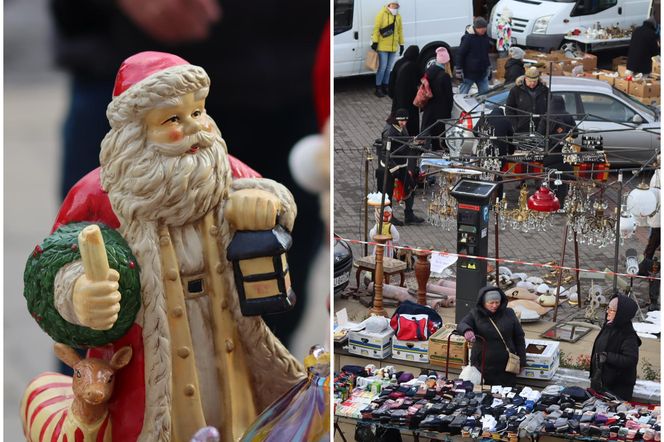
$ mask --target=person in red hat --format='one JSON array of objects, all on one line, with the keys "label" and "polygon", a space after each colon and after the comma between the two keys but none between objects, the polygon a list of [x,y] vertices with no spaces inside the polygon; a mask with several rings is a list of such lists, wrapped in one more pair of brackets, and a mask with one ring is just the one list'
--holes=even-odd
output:
[{"label": "person in red hat", "polygon": [[[109,403],[114,441],[189,441],[197,430],[207,425],[219,428],[223,441],[237,440],[264,408],[304,377],[303,367],[275,338],[259,316],[242,316],[231,262],[226,259],[226,251],[236,230],[260,231],[275,228],[275,219],[287,232],[292,230],[297,208],[289,191],[277,182],[261,178],[249,168],[230,157],[218,127],[204,108],[211,81],[205,71],[172,54],[144,51],[125,60],[120,67],[107,115],[111,128],[101,144],[100,169],[86,176],[67,196],[56,221],[53,235],[36,248],[26,267],[26,295],[32,315],[54,340],[90,348],[89,357],[107,358],[116,349],[130,344],[135,356],[116,380],[115,392]],[[102,275],[91,271],[91,259],[78,254],[76,244],[53,251],[66,235],[76,235],[86,225],[79,222],[101,223],[110,265]]]}]

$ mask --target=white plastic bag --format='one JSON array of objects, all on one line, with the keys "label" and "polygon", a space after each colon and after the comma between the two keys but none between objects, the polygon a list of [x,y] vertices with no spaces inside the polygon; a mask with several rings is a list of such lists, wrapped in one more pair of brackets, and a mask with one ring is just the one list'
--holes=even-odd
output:
[{"label": "white plastic bag", "polygon": [[471,365],[470,360],[470,346],[468,352],[468,357],[469,365],[464,366],[458,378],[465,381],[469,381],[473,383],[473,385],[480,385],[482,380],[482,376],[480,371],[475,367]]}]

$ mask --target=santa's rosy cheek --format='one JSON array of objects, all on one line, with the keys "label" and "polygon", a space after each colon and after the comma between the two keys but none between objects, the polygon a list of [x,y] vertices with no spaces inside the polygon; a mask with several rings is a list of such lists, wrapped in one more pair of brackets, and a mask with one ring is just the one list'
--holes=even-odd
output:
[{"label": "santa's rosy cheek", "polygon": [[173,142],[182,140],[183,136],[184,136],[182,130],[177,129],[173,129],[175,130],[170,131],[169,136],[170,140],[173,141]]}]

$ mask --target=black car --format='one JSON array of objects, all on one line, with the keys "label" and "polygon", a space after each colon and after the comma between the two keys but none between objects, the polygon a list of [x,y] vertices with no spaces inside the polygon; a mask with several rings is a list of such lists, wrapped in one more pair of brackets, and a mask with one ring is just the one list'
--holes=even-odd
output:
[{"label": "black car", "polygon": [[340,293],[348,286],[353,263],[353,255],[350,246],[344,241],[335,236],[334,251],[334,294]]}]

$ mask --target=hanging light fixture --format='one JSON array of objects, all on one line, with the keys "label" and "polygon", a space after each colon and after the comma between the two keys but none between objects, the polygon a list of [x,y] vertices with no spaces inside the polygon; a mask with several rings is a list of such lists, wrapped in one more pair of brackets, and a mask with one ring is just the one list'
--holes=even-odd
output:
[{"label": "hanging light fixture", "polygon": [[554,212],[560,209],[560,201],[548,187],[547,183],[545,181],[534,194],[528,198],[528,209],[541,212]]},{"label": "hanging light fixture", "polygon": [[626,210],[625,206],[623,206],[620,217],[620,235],[622,239],[627,239],[633,236],[636,230],[637,225],[636,221],[634,217],[630,212]]},{"label": "hanging light fixture", "polygon": [[644,182],[643,182],[630,192],[627,198],[627,210],[636,217],[645,217],[653,215],[657,210],[659,205],[658,196],[655,192],[652,192],[649,186]]}]

